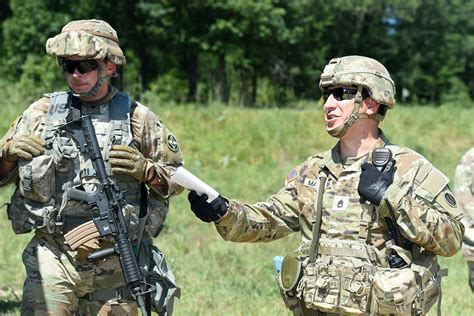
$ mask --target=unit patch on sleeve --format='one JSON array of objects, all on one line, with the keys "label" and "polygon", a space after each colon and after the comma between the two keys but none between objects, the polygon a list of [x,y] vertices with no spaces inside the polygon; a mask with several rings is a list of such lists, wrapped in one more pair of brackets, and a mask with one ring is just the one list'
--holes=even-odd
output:
[{"label": "unit patch on sleeve", "polygon": [[168,146],[171,151],[176,152],[178,151],[179,147],[178,143],[176,139],[173,135],[168,135],[167,140],[167,142]]},{"label": "unit patch on sleeve", "polygon": [[445,197],[446,202],[452,207],[456,207],[457,204],[455,199],[453,195],[449,193],[445,193],[444,197]]}]

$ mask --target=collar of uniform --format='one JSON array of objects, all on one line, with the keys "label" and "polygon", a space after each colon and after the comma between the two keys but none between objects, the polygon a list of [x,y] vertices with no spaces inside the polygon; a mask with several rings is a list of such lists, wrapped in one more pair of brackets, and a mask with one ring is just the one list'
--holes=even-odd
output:
[{"label": "collar of uniform", "polygon": [[386,145],[390,144],[388,138],[386,137],[381,129],[379,129],[379,138],[369,152],[365,154],[355,157],[348,157],[344,163],[343,162],[340,155],[340,145],[339,141],[331,150],[331,155],[330,159],[327,159],[324,164],[333,175],[338,178],[342,172],[356,172],[360,170],[360,167],[364,162],[371,161],[372,157],[372,152],[378,148],[382,148]]},{"label": "collar of uniform", "polygon": [[372,160],[372,156],[375,149],[382,148],[386,146],[386,145],[390,145],[390,143],[388,139],[385,135],[381,129],[379,129],[379,137],[377,141],[371,149],[367,155],[367,159],[363,162],[367,161],[371,162]]},{"label": "collar of uniform", "polygon": [[100,114],[101,112],[101,106],[103,105],[107,105],[117,93],[118,91],[115,87],[111,86],[109,86],[107,95],[102,98],[101,99],[90,102],[82,101],[81,104],[81,111],[83,115],[86,114]]}]

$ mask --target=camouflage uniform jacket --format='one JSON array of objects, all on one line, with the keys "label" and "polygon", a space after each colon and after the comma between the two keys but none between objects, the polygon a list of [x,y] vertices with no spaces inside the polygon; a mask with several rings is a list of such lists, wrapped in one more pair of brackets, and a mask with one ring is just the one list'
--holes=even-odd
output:
[{"label": "camouflage uniform jacket", "polygon": [[[150,185],[151,191],[149,202],[149,218],[146,232],[153,236],[165,220],[168,210],[168,196],[181,193],[182,187],[174,185],[169,179],[169,173],[183,162],[179,146],[174,136],[151,110],[137,102],[132,105],[130,119],[131,141],[130,146],[137,148],[145,157],[151,159],[167,185],[158,186]],[[56,186],[54,195],[55,205],[66,216],[90,217],[87,204],[72,200],[65,201],[63,194],[65,184],[74,180],[66,177],[73,178],[84,170],[78,170],[79,163],[81,168],[89,160],[83,158],[80,152],[71,140],[66,140],[62,139],[59,145],[60,158],[55,167],[55,178]],[[30,105],[12,125],[2,140],[1,144],[20,135],[32,134],[44,139],[47,119],[50,106],[50,94]],[[107,96],[102,100],[93,104],[82,104],[83,110],[91,111],[92,118],[101,148],[108,146],[101,137],[107,136],[110,124],[107,119],[109,105],[111,101],[118,93],[116,89],[111,87]],[[128,204],[124,209],[127,216],[132,214],[129,220],[138,221],[139,189],[139,184],[133,177],[118,175],[111,175],[112,179],[118,183],[119,188],[126,190],[125,197]],[[0,181],[0,186],[14,181],[18,184],[18,168]],[[12,205],[19,204],[22,197],[17,190],[12,198]],[[108,153],[103,152],[104,158],[107,165]],[[66,170],[71,168],[71,164],[75,166],[73,170]],[[71,144],[73,148],[65,148]],[[47,204],[49,201],[39,201]],[[66,178],[59,181],[60,177]]]},{"label": "camouflage uniform jacket", "polygon": [[464,217],[463,221],[466,228],[466,232],[463,241],[463,251],[464,255],[468,261],[474,261],[474,148],[472,148],[465,153],[456,169],[455,178],[455,194],[464,212]]},{"label": "camouflage uniform jacket", "polygon": [[[359,241],[373,246],[384,253],[389,236],[386,223],[382,217],[389,216],[386,203],[382,202],[378,210],[372,205],[361,203],[357,190],[361,171],[360,166],[367,161],[371,161],[371,152],[367,155],[348,159],[343,164],[339,152],[339,143],[333,149],[313,156],[288,174],[284,188],[264,202],[251,205],[232,200],[228,211],[216,224],[218,232],[224,239],[239,242],[264,242],[274,240],[296,231],[301,233],[302,244],[299,251],[307,253],[312,237],[319,172],[323,169],[327,175],[322,205],[321,240],[340,240]],[[395,211],[397,223],[403,236],[415,244],[435,254],[443,256],[452,256],[460,249],[463,230],[461,222],[462,214],[448,187],[448,179],[421,155],[407,148],[399,147],[394,156],[396,163],[396,170],[393,183],[384,195],[385,201],[390,204]],[[381,136],[373,149],[384,147],[388,142],[381,131]],[[380,264],[385,265],[382,260]]]}]

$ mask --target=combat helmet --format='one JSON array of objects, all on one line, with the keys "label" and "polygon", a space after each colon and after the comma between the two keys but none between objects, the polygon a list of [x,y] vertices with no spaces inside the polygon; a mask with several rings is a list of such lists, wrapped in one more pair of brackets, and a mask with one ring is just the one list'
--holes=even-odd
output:
[{"label": "combat helmet", "polygon": [[92,19],[90,20],[83,20],[71,21],[62,28],[61,33],[47,40],[46,45],[46,51],[49,55],[60,58],[74,56],[84,57],[84,59],[91,59],[102,60],[106,58],[118,66],[126,63],[125,57],[119,45],[119,40],[116,32],[106,21]]},{"label": "combat helmet", "polygon": [[[116,32],[106,21],[92,19],[90,20],[83,20],[71,21],[62,28],[61,33],[47,40],[46,45],[46,50],[48,54],[57,58],[59,62],[63,62],[63,58],[75,56],[87,59],[92,59],[102,61],[106,59],[116,65],[121,65],[125,64],[126,60],[122,50],[119,46],[119,40]],[[70,88],[74,96],[79,97],[88,97],[96,95],[100,88],[113,76],[118,75],[115,73],[110,76],[103,73],[103,65],[99,62],[99,77],[95,85],[90,91],[79,93]]]},{"label": "combat helmet", "polygon": [[[333,136],[340,137],[344,135],[347,130],[357,119],[364,118],[373,118],[357,112],[362,101],[362,91],[365,87],[371,98],[381,104],[384,108],[392,109],[395,105],[395,85],[387,69],[381,63],[374,59],[363,56],[352,55],[338,58],[331,59],[324,69],[320,79],[319,86],[323,93],[328,87],[340,85],[357,87],[358,91],[356,96],[354,109],[350,118],[344,122],[344,124],[330,133]],[[380,113],[376,114],[374,118],[379,121],[383,120],[386,111],[382,110]]]}]

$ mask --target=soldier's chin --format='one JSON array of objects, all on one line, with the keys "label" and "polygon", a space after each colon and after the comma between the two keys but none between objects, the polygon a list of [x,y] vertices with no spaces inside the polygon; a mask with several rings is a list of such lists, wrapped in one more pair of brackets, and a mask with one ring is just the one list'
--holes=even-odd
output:
[{"label": "soldier's chin", "polygon": [[89,90],[85,91],[82,89],[77,90],[72,88],[73,87],[69,87],[74,96],[81,98],[82,97],[88,97],[94,95],[90,92],[93,90]]},{"label": "soldier's chin", "polygon": [[331,136],[336,138],[340,138],[345,134],[342,131],[342,127],[344,126],[335,126],[331,127],[326,127],[326,132]]}]

